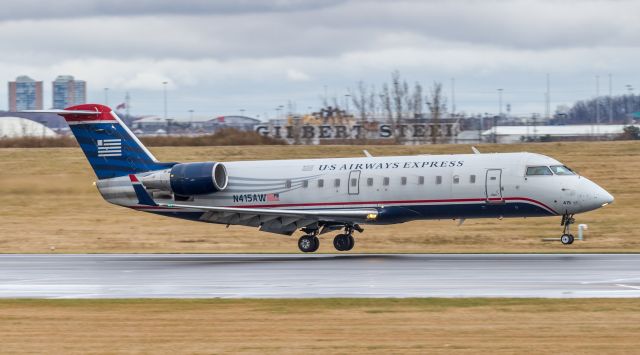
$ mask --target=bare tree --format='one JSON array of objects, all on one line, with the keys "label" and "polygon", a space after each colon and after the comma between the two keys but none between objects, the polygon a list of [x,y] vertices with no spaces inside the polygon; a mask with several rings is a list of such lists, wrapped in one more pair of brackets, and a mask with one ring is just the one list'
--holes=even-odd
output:
[{"label": "bare tree", "polygon": [[382,92],[380,96],[381,105],[386,114],[386,118],[387,122],[391,125],[394,138],[397,144],[401,140],[397,133],[398,127],[398,122],[394,119],[392,107],[392,101],[391,94],[388,83],[384,83],[382,88]]},{"label": "bare tree", "polygon": [[413,102],[412,100],[413,106],[411,110],[413,112],[413,116],[419,119],[422,115],[423,105],[423,92],[422,85],[418,82],[416,82],[414,86],[413,95]]},{"label": "bare tree", "polygon": [[403,114],[403,105],[404,97],[406,94],[405,87],[401,81],[400,73],[396,70],[397,71],[392,72],[392,97],[393,105],[395,112],[397,122],[401,121]]},{"label": "bare tree", "polygon": [[431,134],[432,143],[434,144],[438,143],[438,138],[440,135],[439,127],[440,125],[440,119],[446,111],[446,99],[443,95],[442,90],[442,83],[438,82],[434,82],[430,90],[429,94],[426,98],[426,103],[430,113],[432,123],[431,125],[432,129]]},{"label": "bare tree", "polygon": [[402,87],[403,93],[403,97],[405,114],[407,115],[407,118],[413,118],[414,98],[410,91],[409,84],[405,81],[403,81]]},{"label": "bare tree", "polygon": [[359,81],[358,84],[357,91],[353,91],[349,88],[349,94],[354,105],[362,122],[366,121],[367,115],[367,108],[368,110],[367,100],[369,99],[369,95],[366,87],[363,81]]},{"label": "bare tree", "polygon": [[377,97],[378,97],[375,86],[372,85],[369,91],[368,106],[368,111],[370,115],[372,118],[376,115],[378,110]]}]

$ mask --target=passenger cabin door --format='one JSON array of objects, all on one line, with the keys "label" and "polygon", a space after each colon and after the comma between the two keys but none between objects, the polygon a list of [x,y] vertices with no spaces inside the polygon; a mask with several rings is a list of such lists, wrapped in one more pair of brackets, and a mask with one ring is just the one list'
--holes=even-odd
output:
[{"label": "passenger cabin door", "polygon": [[358,195],[359,193],[359,184],[361,171],[359,170],[355,170],[350,172],[349,176],[348,187],[348,193],[351,195]]},{"label": "passenger cabin door", "polygon": [[487,203],[503,203],[504,201],[502,194],[501,181],[501,169],[489,169],[486,173],[486,184],[485,186]]}]

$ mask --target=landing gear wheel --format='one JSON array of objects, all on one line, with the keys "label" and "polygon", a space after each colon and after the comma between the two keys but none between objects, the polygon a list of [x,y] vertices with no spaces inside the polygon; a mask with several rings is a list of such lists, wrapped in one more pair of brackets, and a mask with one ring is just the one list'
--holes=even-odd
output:
[{"label": "landing gear wheel", "polygon": [[341,251],[346,251],[350,249],[349,247],[350,245],[349,236],[345,234],[339,234],[333,239],[333,244],[336,250]]},{"label": "landing gear wheel", "polygon": [[349,243],[349,247],[346,249],[347,251],[353,249],[353,248],[355,244],[355,240],[353,236],[352,235],[348,235]]},{"label": "landing gear wheel", "polygon": [[303,235],[299,240],[298,242],[298,246],[301,251],[306,253],[315,252],[319,247],[319,240],[316,236],[312,235]]},{"label": "landing gear wheel", "polygon": [[562,244],[567,245],[568,245],[572,244],[574,240],[574,236],[570,234],[564,234],[561,236],[561,240]]}]

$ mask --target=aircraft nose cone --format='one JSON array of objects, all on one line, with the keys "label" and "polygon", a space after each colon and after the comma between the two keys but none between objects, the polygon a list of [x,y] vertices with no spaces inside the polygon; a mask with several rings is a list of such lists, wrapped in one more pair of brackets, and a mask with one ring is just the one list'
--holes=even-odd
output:
[{"label": "aircraft nose cone", "polygon": [[593,187],[592,191],[593,197],[597,205],[597,207],[603,207],[613,202],[614,201],[614,197],[607,191],[598,185],[594,183],[593,182]]},{"label": "aircraft nose cone", "polygon": [[614,197],[609,193],[605,190],[601,188],[602,191],[599,192],[597,196],[599,201],[603,207],[607,205],[612,203],[614,201]]},{"label": "aircraft nose cone", "polygon": [[595,183],[583,177],[582,181],[583,187],[580,194],[581,196],[583,210],[584,212],[594,210],[606,206],[614,201],[614,197],[608,192],[604,189]]}]

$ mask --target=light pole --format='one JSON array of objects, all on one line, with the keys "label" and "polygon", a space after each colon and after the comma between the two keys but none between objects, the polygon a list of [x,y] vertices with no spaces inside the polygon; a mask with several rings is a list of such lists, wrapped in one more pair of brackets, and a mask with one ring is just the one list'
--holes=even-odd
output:
[{"label": "light pole", "polygon": [[239,109],[241,116],[244,116],[245,109],[243,108],[244,109]]},{"label": "light pole", "polygon": [[109,105],[108,94],[109,88],[107,87],[104,88],[105,102],[105,106],[108,106]]},{"label": "light pole", "polygon": [[504,89],[500,88],[496,90],[498,91],[499,106],[499,117],[502,117],[502,98],[503,90]]},{"label": "light pole", "polygon": [[608,95],[608,116],[609,124],[613,124],[613,109],[612,88],[612,75],[610,72],[608,75],[608,82],[609,86]]},{"label": "light pole", "polygon": [[168,119],[167,114],[167,92],[166,87],[168,83],[167,81],[163,81],[162,83],[163,85],[163,89],[164,107],[164,119],[166,120]]},{"label": "light pole", "polygon": [[452,101],[451,110],[451,116],[454,117],[455,117],[456,108],[455,95],[455,78],[452,77],[451,80],[451,103]]},{"label": "light pole", "polygon": [[193,109],[189,109],[188,111],[190,115],[189,118],[190,116],[190,121],[193,122],[193,115],[194,111]]}]

